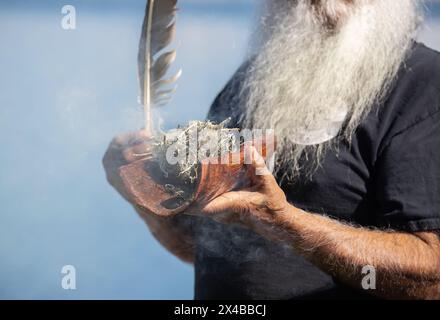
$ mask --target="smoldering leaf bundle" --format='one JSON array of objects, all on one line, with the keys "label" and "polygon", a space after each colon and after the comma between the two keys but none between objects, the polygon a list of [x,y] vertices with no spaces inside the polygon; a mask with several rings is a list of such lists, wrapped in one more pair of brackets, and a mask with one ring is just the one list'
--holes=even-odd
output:
[{"label": "smoldering leaf bundle", "polygon": [[153,149],[153,158],[159,165],[163,173],[167,176],[173,175],[189,183],[194,183],[198,177],[198,169],[202,161],[209,158],[219,158],[223,155],[239,151],[243,142],[240,138],[239,133],[239,129],[230,129],[225,127],[229,119],[219,124],[208,121],[204,122],[198,121],[191,121],[186,125],[162,134],[156,137]]}]

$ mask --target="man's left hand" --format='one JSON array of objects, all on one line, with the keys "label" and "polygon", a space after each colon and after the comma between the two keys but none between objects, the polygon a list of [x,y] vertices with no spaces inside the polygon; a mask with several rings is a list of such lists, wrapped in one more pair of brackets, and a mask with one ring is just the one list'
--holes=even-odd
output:
[{"label": "man's left hand", "polygon": [[245,148],[246,155],[248,159],[252,159],[252,164],[246,166],[249,173],[249,178],[251,183],[250,187],[242,190],[225,193],[215,199],[203,208],[201,213],[206,216],[210,216],[216,221],[227,224],[235,223],[244,225],[249,228],[271,240],[279,241],[284,239],[284,232],[280,232],[282,228],[277,228],[280,215],[286,215],[293,208],[287,201],[285,194],[278,184],[276,180],[267,167],[263,158],[253,146]]}]

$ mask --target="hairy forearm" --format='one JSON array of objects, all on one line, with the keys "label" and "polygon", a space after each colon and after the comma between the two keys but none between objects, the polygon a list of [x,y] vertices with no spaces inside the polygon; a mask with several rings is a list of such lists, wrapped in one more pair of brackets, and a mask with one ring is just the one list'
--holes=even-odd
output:
[{"label": "hairy forearm", "polygon": [[348,226],[329,218],[304,212],[292,206],[286,213],[279,216],[277,221],[287,233],[290,244],[304,256],[323,270],[343,282],[357,288],[362,288],[362,267],[367,266],[372,266],[376,269],[377,283],[377,289],[369,292],[384,298],[399,298],[440,299],[440,244],[439,237],[433,233],[421,233],[417,235],[406,233],[378,231]]},{"label": "hairy forearm", "polygon": [[196,218],[188,215],[179,215],[171,217],[161,217],[145,211],[142,207],[135,206],[136,211],[146,223],[152,234],[158,241],[162,245],[171,253],[185,262],[192,263],[194,262],[195,253],[194,248],[194,238],[193,229]]}]

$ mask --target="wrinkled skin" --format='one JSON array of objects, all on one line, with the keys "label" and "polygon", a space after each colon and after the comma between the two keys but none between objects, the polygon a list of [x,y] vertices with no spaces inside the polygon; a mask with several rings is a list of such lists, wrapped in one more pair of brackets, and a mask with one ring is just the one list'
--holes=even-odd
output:
[{"label": "wrinkled skin", "polygon": [[[374,230],[346,225],[330,218],[302,211],[287,202],[285,195],[266,167],[262,158],[253,147],[247,150],[253,158],[252,164],[247,166],[252,184],[246,189],[225,193],[206,205],[195,204],[188,213],[171,217],[160,217],[132,203],[140,215],[145,220],[153,234],[165,248],[186,262],[194,262],[194,232],[191,227],[191,219],[200,219],[192,215],[211,218],[224,224],[239,223],[272,241],[280,241],[291,246],[296,251],[325,272],[353,287],[361,290],[362,268],[367,265],[373,265],[377,270],[377,290],[370,293],[383,298],[398,299],[440,299],[440,238],[438,232],[427,232],[409,233]],[[129,202],[131,197],[124,188],[119,173],[119,167],[139,160],[139,154],[145,154],[148,149],[148,137],[141,132],[122,135],[114,139],[106,153],[103,162],[109,183]]]}]

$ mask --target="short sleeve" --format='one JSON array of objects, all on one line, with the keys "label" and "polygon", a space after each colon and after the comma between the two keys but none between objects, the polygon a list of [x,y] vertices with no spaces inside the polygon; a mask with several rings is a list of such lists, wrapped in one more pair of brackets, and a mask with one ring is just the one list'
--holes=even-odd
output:
[{"label": "short sleeve", "polygon": [[437,111],[420,121],[394,135],[383,149],[375,164],[375,195],[379,210],[377,214],[378,225],[392,229],[412,232],[436,230],[440,229],[440,112]]}]

